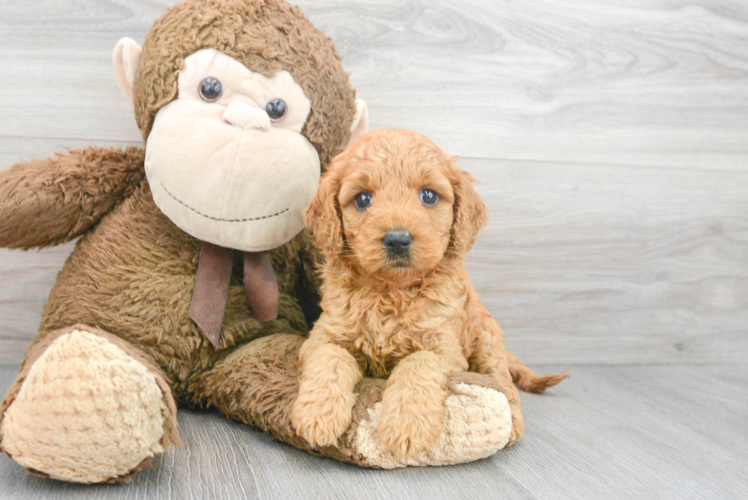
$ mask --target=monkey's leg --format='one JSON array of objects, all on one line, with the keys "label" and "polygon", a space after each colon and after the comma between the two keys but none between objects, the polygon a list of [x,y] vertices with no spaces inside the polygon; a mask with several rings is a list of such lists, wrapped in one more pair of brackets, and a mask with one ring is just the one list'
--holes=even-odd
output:
[{"label": "monkey's leg", "polygon": [[0,246],[10,248],[46,247],[70,241],[94,225],[120,201],[131,194],[138,186],[144,177],[143,163],[144,153],[142,149],[131,147],[124,150],[108,148],[90,147],[59,154],[53,157],[18,164],[0,173]]},{"label": "monkey's leg", "polygon": [[27,351],[21,372],[0,406],[0,448],[10,457],[32,473],[65,481],[88,483],[128,481],[137,472],[150,464],[154,455],[171,445],[179,444],[176,420],[176,408],[167,379],[148,357],[126,341],[97,329],[79,325],[37,338]]},{"label": "monkey's leg", "polygon": [[[338,445],[315,449],[313,453],[367,467],[392,468],[414,465],[441,465],[463,463],[487,457],[505,446],[511,431],[511,414],[507,400],[496,381],[485,375],[463,372],[453,375],[448,381],[442,434],[431,449],[413,458],[404,459],[395,455],[379,440],[378,427],[382,396],[387,381],[380,379],[364,378],[356,387],[356,402],[353,408],[351,425],[338,441]],[[193,382],[191,386],[196,401],[216,407],[230,417],[259,428],[273,437],[306,451],[312,451],[307,441],[295,433],[291,420],[292,409],[296,400],[300,383],[296,366],[299,350],[305,339],[296,335],[280,334],[260,338],[238,348]]]}]

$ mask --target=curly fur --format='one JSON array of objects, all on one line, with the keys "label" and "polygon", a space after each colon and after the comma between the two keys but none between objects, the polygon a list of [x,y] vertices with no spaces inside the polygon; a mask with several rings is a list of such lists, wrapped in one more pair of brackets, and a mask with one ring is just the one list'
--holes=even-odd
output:
[{"label": "curly fur", "polygon": [[[505,350],[501,330],[481,303],[464,267],[464,257],[487,220],[486,208],[472,185],[472,177],[457,167],[457,162],[420,134],[399,130],[381,130],[368,133],[347,152],[335,159],[306,213],[306,222],[327,260],[322,269],[322,314],[300,352],[301,386],[291,417],[295,430],[313,446],[332,445],[351,420],[354,387],[364,374],[388,378],[378,429],[382,441],[399,456],[413,456],[431,447],[441,433],[448,376],[468,369],[491,376],[499,382],[511,406],[513,427],[510,444],[522,437],[524,429],[518,392],[512,381],[513,371],[523,388],[539,392],[561,381],[567,374],[538,377]],[[393,260],[382,243],[385,232],[396,228],[408,230],[414,238],[407,258]],[[439,203],[427,208],[418,197],[424,186],[438,192]],[[372,205],[363,211],[354,207],[355,196],[365,190],[372,194]]]}]

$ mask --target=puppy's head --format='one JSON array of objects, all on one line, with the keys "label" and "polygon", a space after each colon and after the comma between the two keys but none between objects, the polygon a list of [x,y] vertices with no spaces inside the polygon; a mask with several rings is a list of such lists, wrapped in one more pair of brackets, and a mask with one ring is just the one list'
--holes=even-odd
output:
[{"label": "puppy's head", "polygon": [[344,153],[336,157],[306,211],[305,224],[311,230],[316,244],[328,259],[343,260],[369,277],[404,283],[418,279],[434,269],[445,256],[463,255],[469,250],[487,219],[485,206],[472,185],[473,178],[457,166],[455,157],[449,157],[423,135],[408,131],[387,129],[369,132]]}]

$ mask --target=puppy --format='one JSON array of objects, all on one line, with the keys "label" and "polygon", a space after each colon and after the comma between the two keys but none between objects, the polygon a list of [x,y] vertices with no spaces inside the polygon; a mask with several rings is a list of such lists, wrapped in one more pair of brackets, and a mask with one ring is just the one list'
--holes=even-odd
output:
[{"label": "puppy", "polygon": [[423,135],[403,130],[376,130],[367,134],[335,159],[305,213],[305,223],[326,259],[322,269],[322,314],[301,349],[299,363],[301,380],[299,394],[292,411],[292,423],[297,433],[315,447],[333,445],[351,424],[355,387],[365,374],[389,378],[383,396],[378,432],[383,443],[399,456],[412,457],[430,448],[441,434],[447,381],[454,372],[470,370],[492,376],[501,383],[512,410],[511,445],[525,433],[519,396],[512,377],[522,389],[537,393],[565,379],[569,374],[538,376],[505,350],[501,330],[479,299],[464,267],[464,258],[487,220],[486,208],[472,185],[473,178]]}]

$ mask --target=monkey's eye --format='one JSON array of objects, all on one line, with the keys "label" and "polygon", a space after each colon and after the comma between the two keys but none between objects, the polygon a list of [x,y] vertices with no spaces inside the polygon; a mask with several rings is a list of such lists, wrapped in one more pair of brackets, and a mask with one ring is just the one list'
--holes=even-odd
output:
[{"label": "monkey's eye", "polygon": [[271,121],[276,122],[282,120],[286,114],[287,110],[286,102],[282,99],[278,98],[274,98],[267,103],[265,109]]},{"label": "monkey's eye", "polygon": [[434,191],[427,188],[423,188],[420,193],[420,199],[422,203],[428,207],[434,207],[438,201],[438,194]]},{"label": "monkey's eye", "polygon": [[208,102],[213,102],[217,100],[222,96],[223,90],[221,82],[217,79],[212,77],[207,77],[200,82],[199,89],[199,93],[202,99]]},{"label": "monkey's eye", "polygon": [[363,211],[371,205],[372,201],[372,195],[367,190],[358,194],[354,199],[354,204],[358,210]]}]

